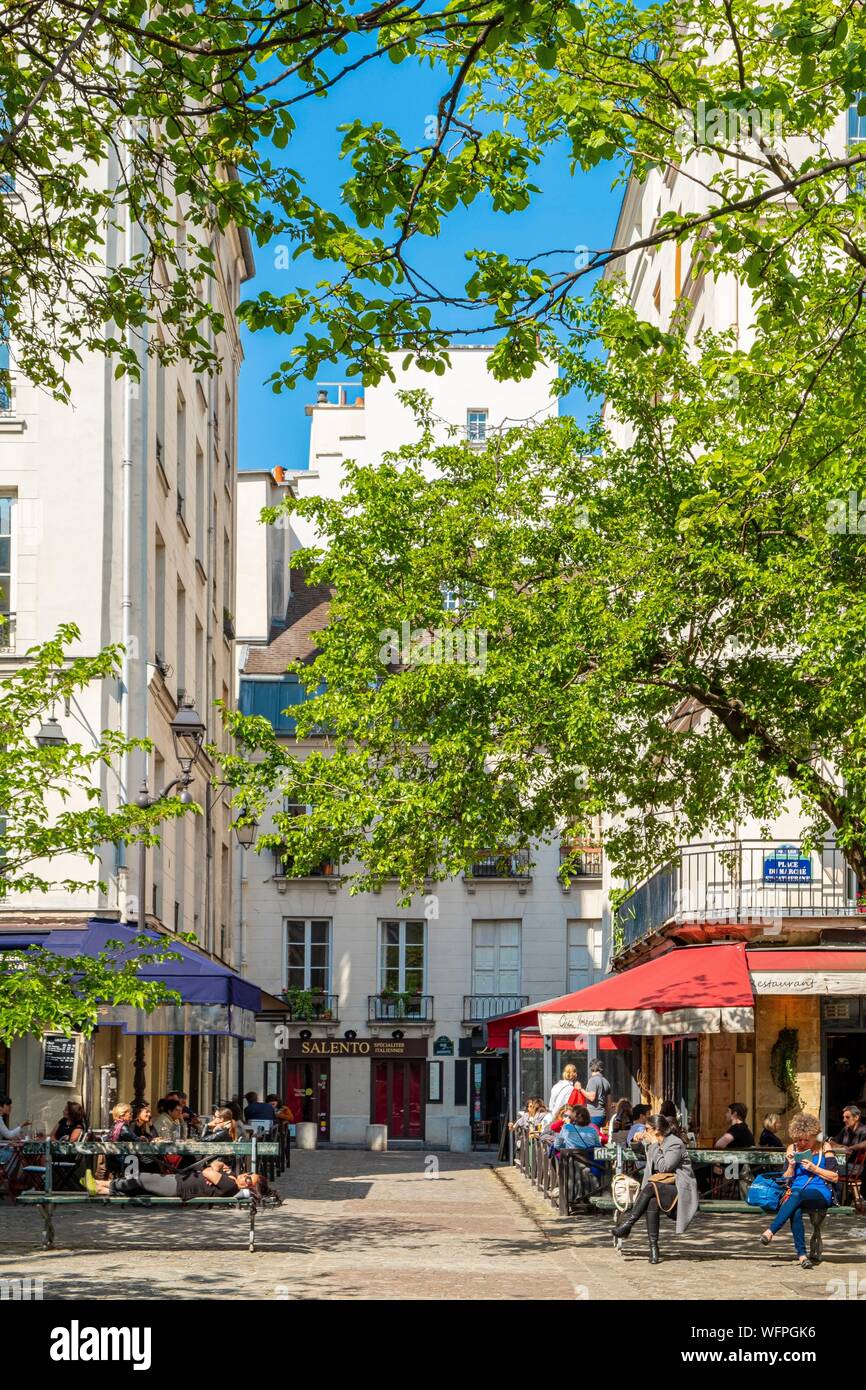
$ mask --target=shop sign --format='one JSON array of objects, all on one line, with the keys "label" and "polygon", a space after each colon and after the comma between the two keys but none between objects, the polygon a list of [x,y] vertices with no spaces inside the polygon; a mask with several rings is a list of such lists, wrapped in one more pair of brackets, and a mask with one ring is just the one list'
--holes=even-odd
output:
[{"label": "shop sign", "polygon": [[765,883],[778,884],[810,884],[812,880],[812,867],[811,858],[801,854],[798,846],[792,845],[778,846],[770,855],[765,855],[763,862],[763,879]]},{"label": "shop sign", "polygon": [[428,1045],[426,1039],[357,1038],[353,1039],[323,1038],[290,1038],[284,1050],[288,1057],[296,1059],[324,1059],[354,1057],[378,1059],[394,1058],[427,1057]]},{"label": "shop sign", "polygon": [[820,995],[856,995],[866,993],[866,972],[847,971],[834,973],[829,971],[811,972],[774,972],[752,971],[750,977],[754,993],[761,995],[792,995],[797,996]]}]

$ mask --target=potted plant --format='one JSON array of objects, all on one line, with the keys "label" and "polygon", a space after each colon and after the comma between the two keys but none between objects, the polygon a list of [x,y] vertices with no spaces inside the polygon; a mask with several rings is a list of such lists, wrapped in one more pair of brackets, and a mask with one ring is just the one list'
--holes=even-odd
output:
[{"label": "potted plant", "polygon": [[289,1008],[292,1019],[300,1021],[310,1021],[314,1014],[314,1003],[312,991],[295,988],[289,988],[283,991],[283,997]]}]

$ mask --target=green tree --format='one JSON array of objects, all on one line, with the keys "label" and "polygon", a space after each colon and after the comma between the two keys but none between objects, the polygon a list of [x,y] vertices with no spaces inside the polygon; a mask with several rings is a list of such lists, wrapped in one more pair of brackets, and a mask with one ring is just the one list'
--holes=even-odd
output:
[{"label": "green tree", "polygon": [[[588,358],[577,342],[567,380],[606,400],[606,410],[585,427],[567,418],[505,433],[481,449],[457,441],[437,445],[419,399],[420,439],[375,466],[351,466],[341,498],[289,500],[284,505],[316,520],[325,549],[297,557],[314,581],[331,584],[336,594],[317,661],[296,669],[312,698],[296,710],[299,735],[328,730],[307,756],[259,720],[232,715],[229,725],[253,763],[231,758],[228,777],[259,807],[274,787],[314,809],[308,817],[277,816],[277,834],[301,868],[325,856],[360,860],[357,887],[396,877],[406,887],[461,869],[479,853],[588,825],[601,808],[620,817],[606,846],[619,870],[633,876],[660,863],[683,837],[721,833],[748,813],[768,821],[792,790],[802,799],[815,837],[832,827],[860,882],[866,882],[866,692],[864,542],[866,367],[856,305],[841,292],[846,267],[817,262],[799,271],[814,309],[804,322],[762,316],[750,350],[711,332],[690,346],[682,320],[665,332],[639,321],[620,287],[605,284],[584,314],[583,332],[606,349],[604,361]],[[394,645],[405,621],[413,632],[410,651]],[[459,595],[459,612],[445,610],[442,587]]]},{"label": "green tree", "polygon": [[61,956],[38,946],[25,950],[0,952],[0,1040],[8,1045],[19,1037],[51,1031],[90,1036],[98,1023],[99,1005],[128,1006],[149,1012],[162,1003],[180,1003],[180,995],[156,981],[143,981],[138,972],[147,965],[179,958],[167,943],[155,943],[153,938],[143,933],[135,936],[131,948],[125,947],[123,957],[109,949],[92,956]]},{"label": "green tree", "polygon": [[[244,320],[295,340],[272,377],[275,390],[334,362],[370,381],[391,370],[386,353],[405,349],[430,371],[444,371],[449,340],[490,331],[500,340],[492,364],[501,376],[523,376],[574,322],[574,304],[586,276],[621,257],[623,248],[593,247],[582,261],[544,245],[527,261],[492,246],[470,246],[465,274],[437,286],[425,272],[424,248],[456,210],[479,204],[518,214],[539,194],[534,172],[549,152],[585,170],[610,160],[614,178],[682,165],[697,150],[707,157],[689,173],[706,188],[706,212],[663,219],[637,245],[699,235],[708,266],[741,265],[762,303],[796,313],[797,263],[815,247],[838,249],[853,285],[864,270],[862,146],[841,157],[828,136],[866,84],[866,13],[846,0],[678,0],[647,6],[622,0],[433,0],[249,5],[242,0],[168,1],[150,10],[143,0],[61,0],[8,5],[0,18],[0,190],[14,180],[14,195],[0,196],[0,304],[22,373],[66,397],[68,362],[88,350],[111,352],[119,370],[136,372],[145,326],[159,319],[161,335],[149,334],[146,351],[214,366],[208,329],[222,322],[208,287],[213,235],[231,222],[249,231],[258,247],[277,241],[290,250],[297,279],[284,296],[265,291],[242,307]],[[310,196],[291,144],[297,120],[327,120],[327,93],[349,78],[357,85],[359,113],[343,132],[342,154],[349,169],[336,207],[322,207]],[[439,95],[428,121],[412,111],[400,132],[378,120],[377,99],[392,63],[436,73]],[[138,227],[139,249],[127,263],[119,241],[127,213]]]},{"label": "green tree", "polygon": [[[0,896],[39,894],[59,887],[73,893],[97,886],[101,854],[112,844],[157,843],[160,822],[190,810],[177,799],[168,799],[154,809],[122,804],[109,811],[102,802],[98,774],[102,766],[115,769],[123,752],[149,747],[144,740],[126,740],[118,733],[107,730],[89,744],[73,742],[38,747],[33,735],[56,708],[94,682],[118,677],[120,669],[120,648],[109,647],[94,657],[73,657],[69,650],[81,636],[73,624],[61,626],[54,638],[26,652],[26,660],[0,679]],[[141,936],[138,960],[119,963],[108,952],[96,958],[58,957],[40,948],[20,953],[0,952],[0,1037],[3,1041],[48,1027],[89,1032],[95,1024],[98,1002],[126,1004],[147,1009],[176,997],[158,984],[142,982],[136,974],[139,964],[172,957],[170,951]]]}]

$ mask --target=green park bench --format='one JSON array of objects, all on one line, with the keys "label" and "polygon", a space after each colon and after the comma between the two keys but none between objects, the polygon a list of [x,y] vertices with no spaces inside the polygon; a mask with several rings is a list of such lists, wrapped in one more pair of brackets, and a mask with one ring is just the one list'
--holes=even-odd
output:
[{"label": "green park bench", "polygon": [[232,1197],[200,1197],[183,1200],[179,1197],[158,1197],[147,1194],[136,1196],[94,1197],[82,1192],[55,1192],[53,1181],[55,1160],[59,1158],[91,1158],[101,1155],[144,1157],[164,1157],[168,1154],[214,1158],[231,1156],[250,1159],[250,1172],[256,1173],[259,1158],[277,1158],[280,1146],[277,1142],[258,1141],[254,1135],[251,1140],[234,1142],[168,1141],[151,1143],[98,1141],[64,1142],[47,1140],[26,1142],[22,1147],[25,1155],[40,1155],[45,1161],[40,1167],[44,1174],[44,1189],[22,1192],[17,1199],[18,1204],[38,1206],[43,1219],[43,1249],[53,1249],[55,1240],[54,1209],[82,1205],[94,1205],[159,1208],[224,1207],[245,1208],[249,1215],[248,1250],[255,1252],[255,1227],[256,1203],[246,1191]]}]

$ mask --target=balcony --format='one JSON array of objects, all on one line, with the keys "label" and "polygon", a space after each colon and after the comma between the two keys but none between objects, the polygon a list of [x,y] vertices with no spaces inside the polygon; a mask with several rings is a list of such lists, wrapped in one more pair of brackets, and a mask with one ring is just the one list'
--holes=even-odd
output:
[{"label": "balcony", "polygon": [[866,905],[859,904],[853,874],[839,848],[832,842],[825,842],[806,856],[798,845],[781,841],[735,841],[682,847],[673,862],[661,868],[633,890],[617,910],[615,926],[615,952],[617,956],[665,928],[684,925],[709,926],[717,924],[762,927],[778,926],[783,919],[859,918],[866,910]]},{"label": "balcony", "polygon": [[468,866],[464,874],[464,882],[469,892],[474,892],[478,882],[515,882],[522,894],[531,882],[529,849],[521,849],[512,851],[502,851],[481,856]]},{"label": "balcony", "polygon": [[603,850],[600,844],[581,841],[563,841],[560,846],[560,860],[559,881],[563,892],[569,892],[572,879],[601,879],[603,870]]},{"label": "balcony", "polygon": [[305,871],[297,874],[293,872],[294,857],[279,849],[274,849],[274,880],[278,891],[285,894],[289,881],[306,882],[312,880],[326,882],[329,892],[336,892],[341,881],[338,862],[330,860],[324,860]]},{"label": "balcony", "polygon": [[372,1023],[431,1023],[433,1019],[433,997],[406,991],[394,991],[368,996],[368,1021]]},{"label": "balcony", "polygon": [[315,990],[285,989],[281,996],[289,1008],[289,1022],[319,1022],[334,1023],[339,1021],[339,1013],[340,995],[328,994]]},{"label": "balcony", "polygon": [[497,1015],[515,1012],[529,1005],[529,995],[480,994],[464,996],[463,1005],[463,1024],[480,1024]]}]

